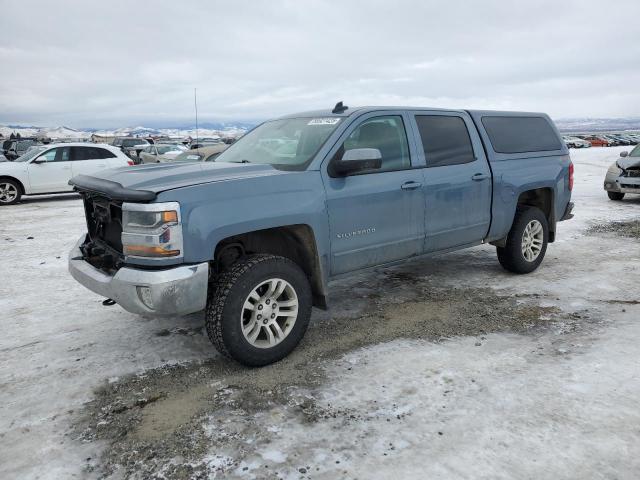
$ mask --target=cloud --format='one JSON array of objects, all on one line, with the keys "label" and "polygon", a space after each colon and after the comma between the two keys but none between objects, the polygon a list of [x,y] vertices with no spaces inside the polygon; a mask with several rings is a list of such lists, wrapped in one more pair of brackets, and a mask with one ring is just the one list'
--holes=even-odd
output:
[{"label": "cloud", "polygon": [[254,120],[307,109],[328,108],[340,99],[351,105],[393,104],[459,108],[490,108],[546,111],[555,117],[604,116],[640,116],[640,43],[632,19],[640,17],[640,1],[618,1],[605,5],[598,1],[447,1],[291,1],[128,2],[119,0],[107,2],[66,1],[52,2],[0,0],[0,123],[15,122],[48,125],[63,124],[78,127],[192,123],[194,114],[193,90],[196,86],[201,120]]}]

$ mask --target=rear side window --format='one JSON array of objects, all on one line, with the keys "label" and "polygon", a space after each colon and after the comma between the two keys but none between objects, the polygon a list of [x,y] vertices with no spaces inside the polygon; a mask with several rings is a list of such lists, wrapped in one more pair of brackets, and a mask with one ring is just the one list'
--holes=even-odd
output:
[{"label": "rear side window", "polygon": [[78,161],[85,160],[96,160],[108,158],[112,158],[115,156],[113,154],[105,149],[97,147],[71,147],[72,151],[72,160]]},{"label": "rear side window", "polygon": [[97,158],[92,155],[94,149],[86,147],[71,147],[71,156],[72,160],[76,161],[87,160]]},{"label": "rear side window", "polygon": [[481,118],[483,125],[489,137],[495,152],[508,154],[517,153],[561,150],[562,146],[558,137],[549,122],[544,117],[524,117],[512,116],[508,117],[490,116]]},{"label": "rear side window", "polygon": [[117,156],[110,151],[104,148],[93,147],[98,151],[97,152],[99,156],[95,158],[99,158],[104,159],[114,158]]},{"label": "rear side window", "polygon": [[435,167],[468,163],[474,161],[475,157],[467,128],[463,119],[457,116],[433,115],[420,115],[415,117],[423,146],[427,167]]}]

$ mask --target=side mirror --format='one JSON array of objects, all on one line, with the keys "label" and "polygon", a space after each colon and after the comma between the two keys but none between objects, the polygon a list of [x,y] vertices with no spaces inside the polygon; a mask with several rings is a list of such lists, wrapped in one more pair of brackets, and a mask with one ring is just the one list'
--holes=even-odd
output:
[{"label": "side mirror", "polygon": [[628,152],[627,151],[624,151],[620,152],[620,157],[624,157],[623,158],[628,156]]},{"label": "side mirror", "polygon": [[340,161],[334,163],[333,170],[338,176],[347,176],[362,171],[380,169],[382,165],[382,155],[379,149],[372,148],[359,148],[345,151]]},{"label": "side mirror", "polygon": [[47,162],[44,160],[39,159],[41,158],[37,158],[35,159],[30,163],[35,164],[42,164]]}]

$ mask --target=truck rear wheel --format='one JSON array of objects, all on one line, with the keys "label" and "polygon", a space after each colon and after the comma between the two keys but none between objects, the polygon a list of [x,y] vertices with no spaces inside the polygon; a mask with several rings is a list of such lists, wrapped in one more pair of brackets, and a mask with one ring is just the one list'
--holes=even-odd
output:
[{"label": "truck rear wheel", "polygon": [[548,241],[548,223],[545,215],[539,208],[528,206],[518,206],[514,220],[508,235],[505,247],[497,247],[498,262],[507,270],[518,274],[529,273],[537,269],[543,259],[546,252]]},{"label": "truck rear wheel", "polygon": [[311,289],[306,275],[298,265],[286,258],[268,254],[256,254],[240,259],[210,285],[205,317],[206,327],[209,338],[220,353],[247,366],[263,366],[277,361],[288,355],[298,344],[304,335],[310,319],[312,303]]}]

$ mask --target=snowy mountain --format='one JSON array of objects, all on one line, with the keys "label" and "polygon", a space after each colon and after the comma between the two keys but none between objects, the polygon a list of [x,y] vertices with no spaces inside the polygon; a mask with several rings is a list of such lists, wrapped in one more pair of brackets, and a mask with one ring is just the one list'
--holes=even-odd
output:
[{"label": "snowy mountain", "polygon": [[571,118],[554,120],[560,132],[584,132],[640,130],[640,117],[628,117],[624,118]]},{"label": "snowy mountain", "polygon": [[0,125],[0,134],[6,139],[12,134],[19,134],[23,137],[43,136],[53,139],[89,139],[92,134],[109,137],[118,136],[131,136],[144,137],[148,136],[195,137],[239,137],[254,125],[244,123],[232,124],[219,124],[205,123],[196,130],[195,126],[190,126],[171,128],[151,128],[142,126],[128,127],[113,129],[87,129],[79,130],[63,126],[55,127],[22,126],[18,125]]}]

